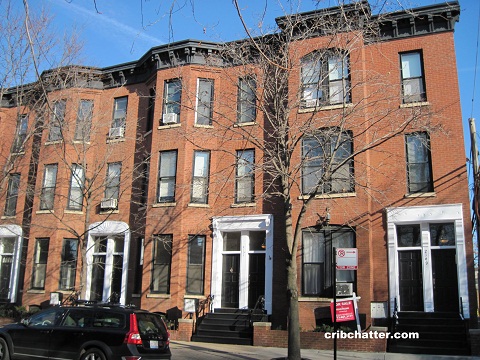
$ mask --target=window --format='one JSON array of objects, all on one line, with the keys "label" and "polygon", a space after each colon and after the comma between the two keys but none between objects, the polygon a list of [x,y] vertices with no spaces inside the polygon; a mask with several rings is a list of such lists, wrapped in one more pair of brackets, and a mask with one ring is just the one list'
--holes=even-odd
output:
[{"label": "window", "polygon": [[91,284],[89,300],[96,301],[106,301],[120,296],[122,288],[123,260],[124,254],[125,240],[125,236],[100,236],[94,238],[91,280]]},{"label": "window", "polygon": [[5,208],[4,215],[7,216],[16,216],[16,210],[20,180],[20,174],[14,173],[16,174],[10,174],[9,176],[7,192]]},{"label": "window", "polygon": [[172,235],[158,235],[154,237],[154,253],[152,269],[152,276],[151,291],[154,293],[170,294],[170,275],[172,252]]},{"label": "window", "polygon": [[199,295],[203,294],[204,288],[204,263],[205,245],[205,241],[206,237],[203,235],[198,235],[189,237],[188,248],[187,278],[186,293],[191,294]]},{"label": "window", "polygon": [[397,237],[397,243],[398,247],[417,247],[421,246],[421,230],[420,225],[416,224],[410,225],[396,225]]},{"label": "window", "polygon": [[204,204],[208,203],[208,197],[209,175],[209,161],[210,153],[203,151],[194,151],[194,162],[191,195],[191,203],[200,203]]},{"label": "window", "polygon": [[428,134],[423,132],[419,133],[406,134],[407,175],[408,183],[408,193],[433,192],[433,183],[431,167],[430,143]]},{"label": "window", "polygon": [[[351,229],[331,227],[333,228],[323,230],[305,229],[302,235],[302,270],[303,286],[302,291],[304,296],[333,296],[332,285],[332,257],[333,247],[340,248],[351,248],[355,247],[355,238],[354,233]],[[355,283],[355,270],[336,270],[337,283]]]},{"label": "window", "polygon": [[162,125],[166,125],[179,122],[180,115],[181,93],[181,81],[182,80],[178,79],[173,80],[165,81],[164,94],[164,105],[163,110]]},{"label": "window", "polygon": [[316,52],[306,56],[302,59],[301,72],[301,81],[302,85],[301,94],[301,108],[310,108],[320,106],[339,104],[350,103],[350,86],[348,57],[345,53],[329,51],[321,54]]},{"label": "window", "polygon": [[157,199],[159,203],[168,202],[174,202],[175,200],[176,169],[177,161],[177,150],[170,151],[164,151],[160,152],[159,167],[158,190],[158,199]]},{"label": "window", "polygon": [[454,223],[435,223],[433,224],[429,224],[430,234],[431,246],[455,246],[455,227]]},{"label": "window", "polygon": [[14,254],[16,241],[14,237],[2,237],[0,240],[0,299],[4,300],[9,298],[11,284],[10,282],[12,275]]},{"label": "window", "polygon": [[238,203],[252,202],[254,199],[254,150],[241,150],[237,152],[236,180],[235,202]]},{"label": "window", "polygon": [[42,238],[36,240],[35,246],[33,263],[32,282],[32,289],[45,289],[45,285],[47,262],[48,258],[49,242],[49,238]]},{"label": "window", "polygon": [[20,115],[17,121],[16,135],[15,138],[13,148],[13,152],[15,153],[19,153],[24,151],[24,143],[26,139],[27,135],[28,127],[28,115]]},{"label": "window", "polygon": [[412,52],[408,53],[400,54],[401,68],[403,103],[408,103],[426,101],[425,82],[423,71],[422,57],[420,52]]},{"label": "window", "polygon": [[124,137],[124,133],[126,125],[126,115],[127,111],[128,97],[122,97],[114,99],[114,103],[113,118],[111,129],[109,131],[109,138],[115,138]]},{"label": "window", "polygon": [[110,163],[108,164],[105,191],[105,199],[119,199],[120,182],[121,168],[122,167],[121,163]]},{"label": "window", "polygon": [[58,166],[57,164],[51,164],[45,166],[44,176],[40,199],[40,210],[52,210],[54,206],[54,199],[56,183],[57,172]]},{"label": "window", "polygon": [[303,139],[302,148],[302,188],[303,194],[309,194],[314,192],[327,194],[332,193],[344,193],[354,191],[353,170],[353,160],[351,157],[353,149],[353,142],[351,134],[348,132],[339,133],[337,129],[325,129],[316,135],[307,137]]},{"label": "window", "polygon": [[67,208],[73,210],[82,210],[83,202],[84,173],[83,167],[77,164],[73,164],[71,169],[71,173],[70,190]]},{"label": "window", "polygon": [[197,93],[196,116],[196,124],[201,125],[211,125],[212,123],[213,104],[214,86],[214,81],[211,79],[198,79]]},{"label": "window", "polygon": [[50,129],[48,141],[57,141],[62,140],[63,136],[62,133],[64,122],[66,107],[66,100],[58,100],[53,105],[53,113],[50,125]]},{"label": "window", "polygon": [[90,141],[90,134],[92,121],[93,109],[94,104],[93,100],[81,100],[79,104],[76,123],[75,133],[74,140],[79,141],[83,141],[87,142]]},{"label": "window", "polygon": [[69,290],[74,288],[75,284],[76,271],[78,251],[78,241],[75,239],[64,239],[62,248],[60,270],[60,275],[59,290]]},{"label": "window", "polygon": [[248,123],[255,122],[256,116],[256,82],[254,77],[248,76],[240,79],[239,80],[238,96],[237,111],[237,123]]}]

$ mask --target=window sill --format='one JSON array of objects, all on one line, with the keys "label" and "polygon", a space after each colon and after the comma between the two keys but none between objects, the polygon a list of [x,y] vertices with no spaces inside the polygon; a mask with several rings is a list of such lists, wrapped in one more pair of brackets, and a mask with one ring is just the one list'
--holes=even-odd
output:
[{"label": "window sill", "polygon": [[333,300],[333,298],[321,297],[309,297],[301,296],[303,297],[299,297],[298,300],[300,302],[329,302]]},{"label": "window sill", "polygon": [[198,124],[194,124],[194,127],[197,128],[201,128],[212,129],[214,128],[213,125],[206,125]]},{"label": "window sill", "polygon": [[252,126],[257,125],[257,122],[247,122],[243,123],[236,123],[232,126],[235,127],[239,127]]},{"label": "window sill", "polygon": [[2,221],[3,220],[8,219],[16,219],[16,216],[1,216]]},{"label": "window sill", "polygon": [[36,214],[49,214],[54,213],[54,210],[38,210],[37,209]]},{"label": "window sill", "polygon": [[322,106],[318,106],[306,108],[299,108],[298,113],[307,113],[316,111],[333,110],[347,108],[353,107],[353,103],[346,103],[344,104],[339,104]]},{"label": "window sill", "polygon": [[27,289],[27,293],[36,294],[45,294],[45,290],[43,289],[29,289],[28,291]]},{"label": "window sill", "polygon": [[190,203],[186,206],[190,207],[199,208],[208,208],[210,207],[209,204],[192,203]]},{"label": "window sill", "polygon": [[114,209],[110,210],[102,210],[98,213],[101,215],[116,214],[120,213],[119,212],[119,210],[117,209]]},{"label": "window sill", "polygon": [[45,142],[44,145],[50,145],[59,144],[63,143],[63,140],[59,139],[61,140],[50,140]]},{"label": "window sill", "polygon": [[177,123],[175,124],[159,125],[158,128],[158,130],[161,130],[173,128],[181,127],[181,123]]},{"label": "window sill", "polygon": [[84,214],[83,211],[79,210],[71,210],[67,209],[63,212],[66,214],[77,214],[82,215]]},{"label": "window sill", "polygon": [[148,298],[157,298],[170,299],[171,297],[171,295],[169,294],[153,293],[149,293],[145,296]]},{"label": "window sill", "polygon": [[254,203],[235,203],[230,205],[231,208],[236,208],[251,207],[255,207],[256,205],[256,203],[252,202]]},{"label": "window sill", "polygon": [[111,143],[115,143],[124,142],[126,141],[125,137],[121,137],[123,138],[107,138],[106,142],[107,144]]},{"label": "window sill", "polygon": [[25,155],[25,151],[21,151],[17,152],[12,152],[12,156],[21,156]]},{"label": "window sill", "polygon": [[416,102],[400,104],[399,108],[406,108],[417,107],[428,106],[431,104],[427,101],[425,102]]},{"label": "window sill", "polygon": [[89,145],[91,144],[90,141],[76,140],[75,141],[74,139],[73,144],[80,144]]},{"label": "window sill", "polygon": [[417,198],[432,197],[436,197],[436,193],[434,192],[422,192],[418,193],[412,193],[406,194],[405,193],[404,198]]},{"label": "window sill", "polygon": [[[324,199],[337,198],[356,197],[356,193],[355,192],[349,193],[345,193],[325,194],[319,194],[315,195],[314,199]],[[303,195],[298,197],[299,200],[305,200],[309,198],[309,196],[307,195]]]},{"label": "window sill", "polygon": [[175,202],[167,202],[163,203],[156,203],[152,205],[153,208],[170,207],[174,207],[178,204]]},{"label": "window sill", "polygon": [[202,300],[206,299],[206,296],[204,295],[191,295],[185,294],[184,297],[184,299],[197,299]]}]

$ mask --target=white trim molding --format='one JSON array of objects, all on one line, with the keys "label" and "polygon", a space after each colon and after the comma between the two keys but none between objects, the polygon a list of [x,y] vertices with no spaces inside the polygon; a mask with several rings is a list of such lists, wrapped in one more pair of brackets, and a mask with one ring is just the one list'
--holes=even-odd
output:
[{"label": "white trim molding", "polygon": [[20,271],[20,266],[21,254],[23,242],[23,230],[21,226],[11,224],[13,225],[4,225],[0,226],[0,238],[10,238],[15,237],[15,242],[14,251],[12,261],[12,267],[10,276],[9,287],[9,291],[8,296],[11,303],[15,303],[17,299],[17,294],[19,285]]},{"label": "white trim molding", "polygon": [[[87,274],[85,295],[88,301],[90,298],[90,292],[92,284],[92,271],[94,247],[94,236],[103,236],[112,237],[116,235],[124,235],[123,264],[121,286],[120,303],[125,305],[126,301],[126,296],[128,273],[128,267],[130,243],[130,231],[129,227],[126,223],[118,221],[104,221],[100,222],[94,223],[89,226],[86,256]],[[104,285],[104,292],[102,301],[106,301],[111,295],[111,289],[110,285]],[[109,252],[107,256],[113,254]]]},{"label": "white trim molding", "polygon": [[[268,315],[272,313],[273,250],[273,215],[269,214],[259,214],[261,215],[215,217],[212,219],[213,229],[212,273],[211,286],[211,293],[214,297],[213,304],[213,308],[220,308],[222,301],[222,272],[223,232],[236,231],[242,232],[242,244],[248,243],[248,231],[265,231],[266,234],[265,245],[265,309]],[[244,308],[248,307],[248,295],[246,291],[240,291],[239,307]],[[240,288],[248,287],[248,271],[241,271],[240,276]],[[240,268],[248,269],[248,256],[245,256]],[[248,248],[240,250],[248,252]]]},{"label": "white trim molding", "polygon": [[432,271],[431,264],[431,252],[429,223],[448,222],[453,223],[455,228],[455,243],[458,283],[458,295],[462,300],[463,317],[470,318],[467,276],[467,270],[464,225],[463,212],[462,204],[446,204],[439,205],[386,208],[387,226],[387,240],[388,250],[390,315],[392,316],[395,309],[395,299],[399,299],[399,289],[398,276],[399,272],[396,225],[419,224],[421,231],[421,245],[417,248],[421,248],[422,254],[424,309],[425,312],[434,312],[433,289]]}]

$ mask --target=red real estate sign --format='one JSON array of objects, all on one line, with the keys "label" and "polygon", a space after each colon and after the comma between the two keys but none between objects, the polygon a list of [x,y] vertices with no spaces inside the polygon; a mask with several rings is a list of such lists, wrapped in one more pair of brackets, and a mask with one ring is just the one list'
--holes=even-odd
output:
[{"label": "red real estate sign", "polygon": [[[349,321],[356,320],[354,305],[354,301],[352,300],[348,300],[344,301],[337,301],[336,308],[336,322],[344,322]],[[335,303],[331,302],[330,307],[332,319],[332,322],[335,321],[333,316],[334,310],[334,304]]]}]

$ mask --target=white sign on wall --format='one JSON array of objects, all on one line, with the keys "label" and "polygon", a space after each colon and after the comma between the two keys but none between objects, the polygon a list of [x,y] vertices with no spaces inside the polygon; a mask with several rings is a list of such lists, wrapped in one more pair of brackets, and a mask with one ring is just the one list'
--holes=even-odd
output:
[{"label": "white sign on wall", "polygon": [[358,252],[356,248],[336,248],[336,270],[358,270]]}]

